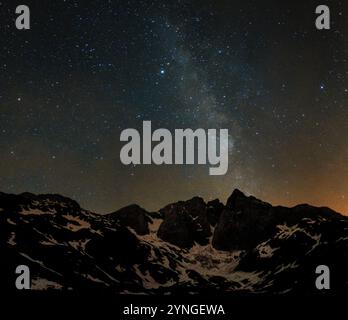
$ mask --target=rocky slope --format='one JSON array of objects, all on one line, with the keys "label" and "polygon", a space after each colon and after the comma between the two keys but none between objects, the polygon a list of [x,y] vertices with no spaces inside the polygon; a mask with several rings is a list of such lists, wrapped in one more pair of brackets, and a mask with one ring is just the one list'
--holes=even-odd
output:
[{"label": "rocky slope", "polygon": [[57,195],[35,195],[27,193],[19,195],[0,194],[0,276],[1,290],[15,290],[15,267],[21,264],[27,265],[31,272],[32,289],[43,290],[49,289],[62,290],[99,290],[125,294],[132,293],[141,294],[210,293],[222,294],[293,293],[328,294],[315,288],[315,268],[322,264],[329,266],[331,273],[331,289],[328,293],[344,295],[348,290],[348,219],[330,209],[301,205],[292,208],[274,207],[253,197],[247,197],[240,190],[235,190],[225,205],[216,200],[207,203],[198,197],[168,205],[158,212],[148,212],[135,204],[110,214],[100,215],[84,210],[73,200]]}]

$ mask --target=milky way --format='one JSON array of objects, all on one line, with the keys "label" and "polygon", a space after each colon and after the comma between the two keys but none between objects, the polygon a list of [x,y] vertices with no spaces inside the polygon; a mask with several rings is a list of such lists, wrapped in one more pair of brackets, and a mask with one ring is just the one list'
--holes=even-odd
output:
[{"label": "milky way", "polygon": [[[164,204],[198,195],[208,200],[217,197],[224,201],[235,187],[275,204],[292,205],[303,202],[328,206],[348,214],[348,151],[347,147],[348,127],[348,5],[343,1],[331,1],[331,30],[318,31],[315,27],[315,2],[287,1],[214,1],[106,1],[25,1],[31,10],[31,31],[18,31],[14,24],[16,2],[0,3],[1,46],[0,51],[0,191],[7,192],[59,193],[76,199],[85,208],[100,212],[107,212],[132,203],[138,203],[148,209],[158,209]],[[144,120],[151,120],[154,128],[225,128],[229,129],[229,172],[224,176],[209,176],[205,165],[167,166],[123,166],[120,161],[120,132],[127,128],[141,128]]]}]

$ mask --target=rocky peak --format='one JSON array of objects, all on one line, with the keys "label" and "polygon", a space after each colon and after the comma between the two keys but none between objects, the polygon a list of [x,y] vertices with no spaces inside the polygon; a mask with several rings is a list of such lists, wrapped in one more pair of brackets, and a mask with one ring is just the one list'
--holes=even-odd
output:
[{"label": "rocky peak", "polygon": [[270,230],[274,230],[274,223],[279,222],[283,215],[283,208],[274,208],[269,204],[258,199],[252,196],[247,196],[242,192],[240,190],[236,189],[229,198],[225,207],[220,217],[214,233],[213,242],[214,247],[221,250],[237,250],[251,248],[264,239],[269,235]]},{"label": "rocky peak", "polygon": [[211,235],[210,226],[207,215],[207,206],[203,199],[199,197],[195,197],[187,201],[180,201],[176,203],[170,204],[160,210],[164,215],[164,219],[158,231],[158,236],[163,240],[183,248],[191,247],[196,242],[200,244],[208,244],[208,237]]},{"label": "rocky peak", "polygon": [[132,204],[121,209],[108,215],[109,218],[133,229],[140,235],[144,235],[149,233],[148,221],[150,221],[149,214],[146,210],[135,204]]}]

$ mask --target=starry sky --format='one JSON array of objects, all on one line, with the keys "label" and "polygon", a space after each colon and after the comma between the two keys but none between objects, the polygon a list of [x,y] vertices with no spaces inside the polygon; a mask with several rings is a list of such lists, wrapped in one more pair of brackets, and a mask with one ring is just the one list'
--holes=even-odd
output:
[{"label": "starry sky", "polygon": [[[128,204],[137,203],[149,210],[156,210],[168,203],[199,195],[208,200],[218,197],[224,202],[235,187],[275,204],[292,205],[306,202],[314,205],[329,206],[348,215],[348,1],[272,1],[268,0],[160,1],[98,1],[61,0],[57,1],[0,1],[0,191],[7,192],[59,193],[75,199],[86,209],[102,213],[113,211]],[[208,165],[160,166],[153,165],[125,166],[120,163],[120,134],[123,129],[136,128],[141,131],[143,120],[151,120],[153,128],[206,128],[229,128],[229,170],[225,176],[208,176]],[[31,8],[31,31],[18,31],[14,25],[16,5],[24,3]],[[315,27],[315,7],[320,4],[328,4],[331,10],[331,30],[318,31]]]}]

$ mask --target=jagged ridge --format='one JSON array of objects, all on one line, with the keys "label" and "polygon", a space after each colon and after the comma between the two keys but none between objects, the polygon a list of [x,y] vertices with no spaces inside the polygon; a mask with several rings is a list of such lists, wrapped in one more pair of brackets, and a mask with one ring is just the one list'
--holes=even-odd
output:
[{"label": "jagged ridge", "polygon": [[39,289],[83,290],[88,289],[108,290],[118,293],[201,293],[214,291],[218,293],[277,293],[296,292],[317,293],[314,284],[314,270],[319,263],[329,265],[334,275],[333,292],[338,293],[347,291],[347,276],[345,272],[348,265],[348,219],[328,208],[318,208],[307,205],[300,205],[293,208],[274,207],[253,197],[247,197],[240,190],[235,190],[224,206],[218,199],[205,203],[203,199],[198,197],[168,205],[158,212],[148,212],[135,204],[106,215],[99,215],[82,209],[77,202],[59,195],[35,195],[28,193],[17,195],[0,194],[0,276],[3,289],[9,290],[14,289],[14,268],[20,264],[28,264],[32,273],[32,288]]}]

